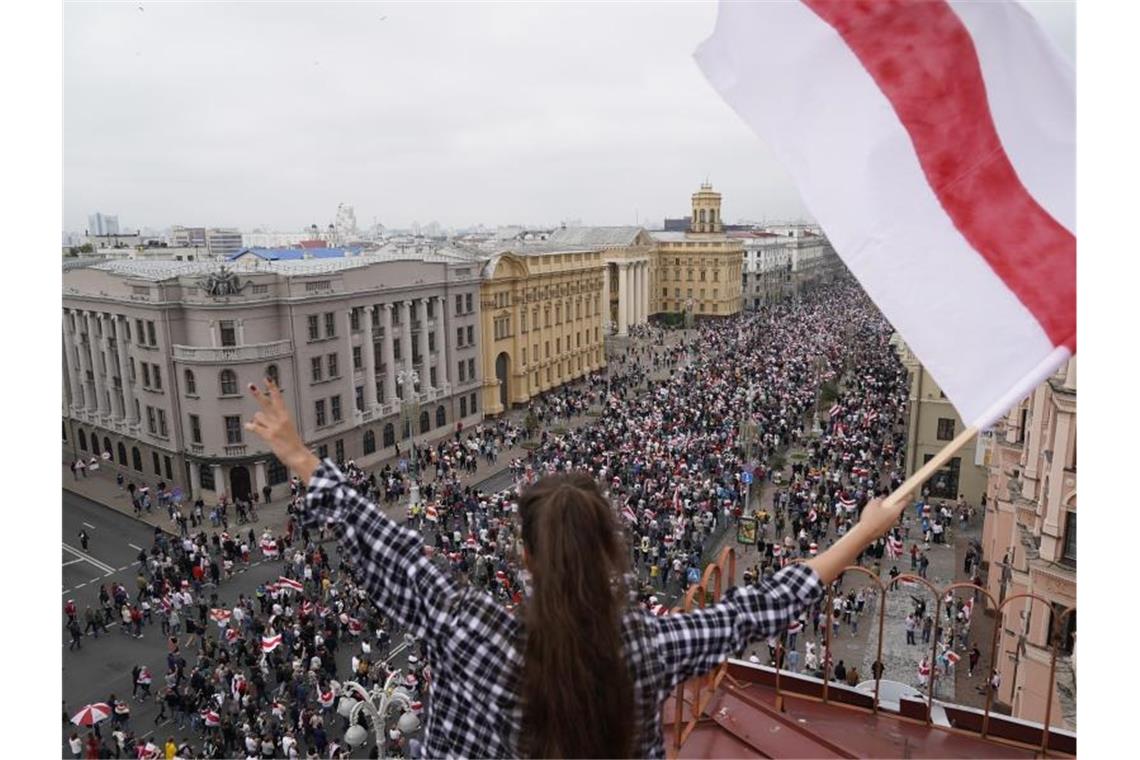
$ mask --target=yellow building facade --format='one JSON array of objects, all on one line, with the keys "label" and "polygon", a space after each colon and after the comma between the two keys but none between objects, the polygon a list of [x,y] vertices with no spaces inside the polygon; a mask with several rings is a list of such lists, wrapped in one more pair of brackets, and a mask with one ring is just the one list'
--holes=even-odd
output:
[{"label": "yellow building facade", "polygon": [[530,401],[533,396],[601,369],[605,364],[603,344],[603,283],[606,266],[600,249],[543,243],[521,246],[494,254],[484,264],[481,288],[481,359],[483,363],[483,411],[489,417]]},{"label": "yellow building facade", "polygon": [[649,268],[650,292],[650,313],[675,312],[691,312],[694,317],[723,317],[738,313],[741,308],[744,249],[742,240],[728,237],[723,230],[721,211],[721,195],[706,183],[692,197],[692,214],[689,230],[682,232],[652,232],[657,247]]}]

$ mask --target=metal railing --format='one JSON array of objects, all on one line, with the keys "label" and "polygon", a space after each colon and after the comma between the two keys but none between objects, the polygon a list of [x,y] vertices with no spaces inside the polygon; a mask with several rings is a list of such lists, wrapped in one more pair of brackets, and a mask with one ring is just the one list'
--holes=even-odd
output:
[{"label": "metal railing", "polygon": [[[874,572],[861,566],[850,565],[842,571],[867,576],[871,585],[878,590],[878,625],[876,662],[882,665],[887,592],[907,584],[923,586],[935,599],[933,618],[936,627],[941,618],[945,599],[961,589],[985,596],[995,617],[990,644],[989,671],[994,670],[1007,607],[1014,602],[1025,600],[1040,602],[1049,611],[1055,609],[1049,600],[1036,594],[1022,593],[1009,596],[999,602],[984,588],[968,582],[959,582],[940,588],[919,575],[901,574],[884,583]],[[703,713],[726,675],[728,666],[727,660],[709,673],[679,684],[675,693],[672,748],[675,754],[703,718]],[[673,608],[672,612],[687,612],[719,602],[726,587],[734,584],[736,556],[733,547],[724,547],[715,562],[707,566],[700,582],[687,590],[680,605]],[[986,680],[986,700],[979,731],[935,725],[933,721],[933,707],[937,670],[939,637],[932,635],[923,722],[929,727],[976,736],[992,741],[1027,746],[1023,743],[991,735],[991,718],[996,689]],[[1046,645],[1051,651],[1046,704],[1037,750],[1044,758],[1049,752],[1050,739],[1054,736],[1051,725],[1058,659],[1068,620],[1077,611],[1074,605],[1052,616]],[[819,700],[826,704],[831,702],[830,677],[833,671],[831,641],[834,617],[834,598],[836,583],[828,586],[823,602],[824,622],[821,693]],[[777,640],[775,656],[775,675],[776,709],[783,712],[785,695],[812,699],[799,690],[787,691],[781,684],[781,672],[789,672],[784,666],[786,632]],[[884,668],[879,667],[874,674],[874,689],[870,710],[876,714],[880,711],[879,694]],[[850,699],[840,702],[850,708]],[[690,716],[685,721],[686,705]],[[984,614],[983,610],[976,610],[973,614]]]}]

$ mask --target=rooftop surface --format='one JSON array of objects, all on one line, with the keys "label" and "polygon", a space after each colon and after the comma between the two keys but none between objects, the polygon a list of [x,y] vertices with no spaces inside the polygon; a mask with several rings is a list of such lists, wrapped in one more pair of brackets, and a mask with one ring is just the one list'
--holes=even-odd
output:
[{"label": "rooftop surface", "polygon": [[626,246],[633,245],[636,238],[644,229],[639,226],[584,226],[559,229],[552,233],[550,240],[559,244],[589,246]]}]

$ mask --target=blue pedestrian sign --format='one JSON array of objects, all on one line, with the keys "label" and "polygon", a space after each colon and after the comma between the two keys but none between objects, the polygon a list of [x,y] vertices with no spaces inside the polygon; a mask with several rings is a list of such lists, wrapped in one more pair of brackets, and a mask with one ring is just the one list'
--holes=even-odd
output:
[{"label": "blue pedestrian sign", "polygon": [[742,483],[746,485],[750,485],[753,480],[753,473],[747,470],[743,470],[740,477]]}]

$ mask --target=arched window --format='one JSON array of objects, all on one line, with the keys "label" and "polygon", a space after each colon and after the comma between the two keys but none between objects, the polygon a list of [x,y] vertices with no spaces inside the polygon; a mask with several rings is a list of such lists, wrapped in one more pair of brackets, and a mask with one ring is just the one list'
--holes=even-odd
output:
[{"label": "arched window", "polygon": [[444,406],[440,405],[436,411],[436,427],[442,427],[446,425],[446,411]]},{"label": "arched window", "polygon": [[143,472],[143,467],[141,453],[138,447],[132,447],[132,463],[133,467],[136,471]]},{"label": "arched window", "polygon": [[375,452],[376,448],[374,431],[370,430],[366,430],[363,435],[363,452],[365,456],[369,455]]},{"label": "arched window", "polygon": [[97,434],[93,432],[90,437],[91,445],[91,453],[97,456],[100,454],[99,444],[99,440]]},{"label": "arched window", "polygon": [[425,409],[420,416],[420,433],[422,434],[430,432],[431,427],[430,420],[430,415]]},{"label": "arched window", "polygon": [[119,464],[125,467],[128,464],[127,459],[126,446],[121,442],[117,445],[118,458]]},{"label": "arched window", "polygon": [[81,428],[78,431],[78,436],[79,446],[83,451],[87,451],[87,441],[85,432]]},{"label": "arched window", "polygon": [[193,396],[197,395],[195,374],[191,370],[187,369],[184,374],[186,390],[187,395]]},{"label": "arched window", "polygon": [[272,380],[274,384],[280,387],[279,372],[276,364],[271,364],[266,367],[266,378]]},{"label": "arched window", "polygon": [[709,221],[710,225],[715,225],[716,221],[716,209],[709,209]]},{"label": "arched window", "polygon": [[220,374],[221,395],[237,395],[237,378],[235,373],[231,370],[225,369]]},{"label": "arched window", "polygon": [[105,452],[109,455],[113,455],[113,450],[112,445],[108,437],[104,437],[103,441],[104,445],[103,450]]},{"label": "arched window", "polygon": [[387,448],[393,446],[395,442],[395,433],[393,423],[387,423],[383,429],[382,442],[384,447]]},{"label": "arched window", "polygon": [[704,224],[706,220],[706,213],[704,209],[699,210],[699,223]]}]

